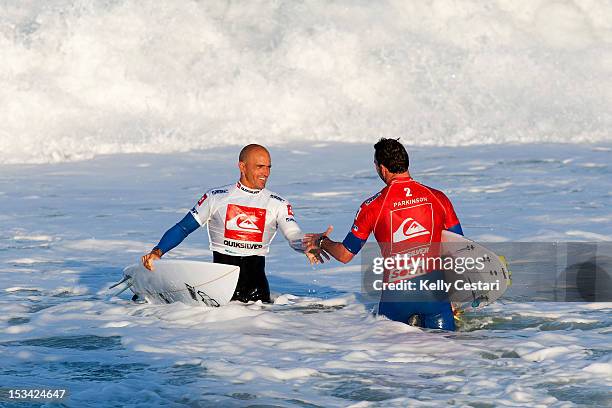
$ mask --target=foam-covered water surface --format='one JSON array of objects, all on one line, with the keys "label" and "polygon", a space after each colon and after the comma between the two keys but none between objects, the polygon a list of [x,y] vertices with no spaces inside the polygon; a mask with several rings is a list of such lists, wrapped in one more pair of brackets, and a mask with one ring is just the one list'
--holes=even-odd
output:
[{"label": "foam-covered water surface", "polygon": [[612,29],[612,5],[607,0],[569,0],[421,1],[387,0],[374,2],[346,0],[216,1],[159,2],[151,1],[32,0],[0,3],[0,106],[0,163],[35,163],[85,159],[102,154],[126,152],[168,153],[228,145],[240,145],[255,139],[270,145],[304,140],[319,141],[367,142],[374,136],[394,137],[410,134],[412,144],[450,146],[490,143],[591,142],[609,141],[612,124]]},{"label": "foam-covered water surface", "polygon": [[[459,332],[449,333],[423,330],[374,316],[360,294],[360,263],[342,265],[335,262],[313,268],[277,236],[266,264],[275,304],[233,304],[220,308],[192,307],[181,304],[157,305],[132,303],[128,292],[113,298],[105,288],[121,278],[121,270],[155,245],[162,233],[184,215],[205,189],[235,181],[237,149],[228,147],[178,154],[139,154],[102,156],[90,161],[40,165],[0,165],[0,205],[3,229],[0,233],[0,383],[3,387],[52,386],[70,390],[66,406],[90,406],[104,401],[105,406],[171,405],[176,406],[438,406],[442,404],[465,406],[610,406],[612,304],[529,302],[508,299],[463,316]],[[612,150],[609,145],[534,144],[460,147],[409,147],[413,177],[449,193],[468,236],[485,241],[575,241],[612,239],[610,203]],[[383,187],[372,166],[372,145],[329,143],[322,145],[299,144],[271,149],[273,168],[268,187],[289,199],[304,231],[320,231],[333,223],[335,239],[343,238],[361,201]],[[199,230],[166,256],[210,260],[206,234]]]}]

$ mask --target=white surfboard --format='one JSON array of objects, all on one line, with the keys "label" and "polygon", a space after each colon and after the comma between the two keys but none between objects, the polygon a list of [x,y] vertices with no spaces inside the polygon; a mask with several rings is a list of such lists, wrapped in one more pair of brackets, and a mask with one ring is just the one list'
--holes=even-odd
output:
[{"label": "white surfboard", "polygon": [[[458,234],[448,231],[442,231],[442,253],[453,258],[464,258],[481,259],[481,264],[472,268],[467,268],[462,274],[455,271],[445,271],[445,281],[452,284],[449,294],[451,302],[463,309],[470,308],[476,308],[487,305],[497,300],[503,295],[511,284],[511,274],[505,259],[479,244]],[[456,286],[463,287],[466,282],[471,285],[481,283],[484,289],[457,290]],[[479,267],[484,264],[484,268]]]},{"label": "white surfboard", "polygon": [[240,270],[238,266],[187,260],[160,260],[154,261],[154,271],[149,271],[140,263],[129,266],[124,269],[124,278],[133,293],[151,303],[170,303],[178,301],[188,304],[202,304],[212,307],[217,307],[225,305],[231,300],[237,284]]}]

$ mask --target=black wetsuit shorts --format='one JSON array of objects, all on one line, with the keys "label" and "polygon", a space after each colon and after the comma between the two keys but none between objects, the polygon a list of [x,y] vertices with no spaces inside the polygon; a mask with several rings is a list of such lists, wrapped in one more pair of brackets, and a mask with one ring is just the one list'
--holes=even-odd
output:
[{"label": "black wetsuit shorts", "polygon": [[270,293],[268,281],[265,274],[265,257],[256,255],[248,256],[235,256],[223,254],[215,251],[213,254],[213,262],[217,263],[240,266],[240,273],[238,281],[232,300],[237,300],[243,302],[255,301],[260,300],[266,303],[270,303]]}]

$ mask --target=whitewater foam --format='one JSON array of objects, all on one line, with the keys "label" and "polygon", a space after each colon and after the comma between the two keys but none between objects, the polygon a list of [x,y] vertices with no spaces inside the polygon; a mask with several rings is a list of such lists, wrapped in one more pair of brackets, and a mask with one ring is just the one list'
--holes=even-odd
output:
[{"label": "whitewater foam", "polygon": [[441,0],[433,2],[393,0],[359,3],[349,0],[265,3],[244,1],[187,2],[56,0],[4,4],[0,16],[0,48],[4,52],[0,73],[0,163],[40,163],[86,159],[100,154],[177,152],[257,141],[266,144],[331,141],[371,142],[382,136],[401,137],[407,144],[448,146],[497,143],[561,142],[610,142],[612,122],[612,29],[612,5],[605,0],[529,1],[499,0],[490,2]]}]

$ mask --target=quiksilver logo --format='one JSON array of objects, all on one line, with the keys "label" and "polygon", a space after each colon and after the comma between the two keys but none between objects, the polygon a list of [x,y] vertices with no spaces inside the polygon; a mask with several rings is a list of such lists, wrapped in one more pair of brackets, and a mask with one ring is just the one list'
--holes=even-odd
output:
[{"label": "quiksilver logo", "polygon": [[231,240],[250,242],[262,242],[265,228],[265,223],[266,209],[261,208],[244,206],[230,203],[227,206],[226,212],[224,238]]},{"label": "quiksilver logo", "polygon": [[419,223],[415,220],[409,217],[404,220],[397,230],[393,233],[393,241],[394,243],[403,241],[409,239],[424,235],[430,234],[430,232]]},{"label": "quiksilver logo", "polygon": [[252,216],[250,217],[244,213],[240,213],[231,219],[226,222],[226,230],[240,231],[255,232],[262,232],[252,220],[253,217],[257,222],[257,218]]},{"label": "quiksilver logo", "polygon": [[231,247],[239,248],[244,249],[260,249],[264,246],[262,244],[250,243],[236,242],[228,240],[224,240],[224,245]]}]

